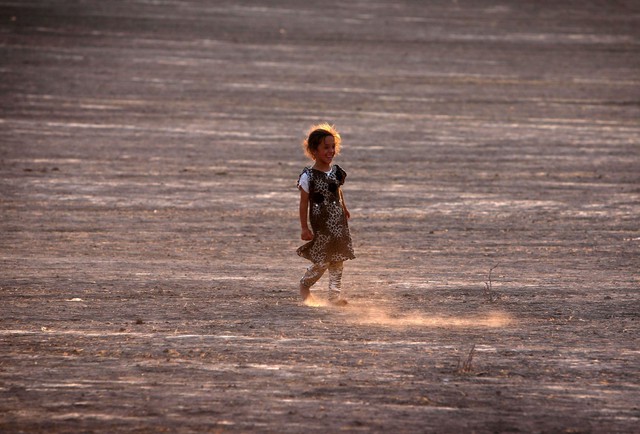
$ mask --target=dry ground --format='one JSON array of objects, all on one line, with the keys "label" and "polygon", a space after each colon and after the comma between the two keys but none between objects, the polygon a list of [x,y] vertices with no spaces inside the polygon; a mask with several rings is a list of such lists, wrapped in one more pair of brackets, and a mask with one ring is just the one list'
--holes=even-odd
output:
[{"label": "dry ground", "polygon": [[[639,273],[640,259],[640,7],[636,1],[431,1],[293,1],[97,1],[0,1],[0,131],[0,432],[634,432],[640,421]],[[309,124],[325,120],[335,123],[343,132],[344,150],[339,162],[349,173],[345,190],[358,259],[345,264],[348,307],[304,306],[297,298],[297,281],[307,263],[293,253],[300,246],[295,181],[305,162],[299,144]]]}]

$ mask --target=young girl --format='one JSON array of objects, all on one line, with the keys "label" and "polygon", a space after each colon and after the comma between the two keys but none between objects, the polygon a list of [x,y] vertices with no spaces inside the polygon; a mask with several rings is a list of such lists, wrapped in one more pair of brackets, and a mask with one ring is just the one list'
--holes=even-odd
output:
[{"label": "young girl", "polygon": [[[334,127],[324,123],[312,127],[303,145],[305,154],[315,162],[311,167],[305,167],[298,180],[298,188],[300,192],[300,204],[299,208],[302,240],[310,241],[297,249],[298,255],[311,261],[312,263],[300,281],[300,294],[304,301],[311,297],[310,287],[317,282],[327,269],[329,270],[329,300],[332,304],[342,306],[348,303],[340,297],[343,261],[355,258],[348,223],[350,216],[340,186],[345,183],[346,172],[337,165],[332,165],[334,157],[340,152],[341,137]],[[308,225],[308,218],[311,223],[311,231]]]}]

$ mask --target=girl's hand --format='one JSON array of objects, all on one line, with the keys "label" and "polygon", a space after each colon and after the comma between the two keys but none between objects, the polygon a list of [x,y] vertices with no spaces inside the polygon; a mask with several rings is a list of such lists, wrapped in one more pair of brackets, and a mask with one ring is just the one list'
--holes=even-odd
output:
[{"label": "girl's hand", "polygon": [[313,233],[308,228],[304,228],[303,230],[302,228],[301,239],[305,241],[309,241],[313,240]]},{"label": "girl's hand", "polygon": [[346,220],[349,220],[351,217],[350,213],[347,208],[342,190],[343,189],[339,189],[339,193],[341,201],[343,207],[344,213]]}]

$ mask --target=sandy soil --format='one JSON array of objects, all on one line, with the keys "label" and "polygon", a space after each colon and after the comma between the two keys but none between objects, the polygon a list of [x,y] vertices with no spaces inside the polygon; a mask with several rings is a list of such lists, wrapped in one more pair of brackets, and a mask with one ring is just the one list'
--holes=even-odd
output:
[{"label": "sandy soil", "polygon": [[[640,7],[633,1],[540,2],[438,1],[427,7],[416,1],[339,2],[253,1],[0,1],[0,131],[0,432],[634,432],[640,421],[639,273],[640,265]],[[345,188],[357,258],[345,265],[346,308],[302,305],[297,296],[297,282],[307,264],[294,253],[300,243],[295,182],[305,163],[299,144],[309,124],[328,119],[343,132],[344,151],[338,162],[349,172]],[[325,298],[324,279],[315,295]]]}]

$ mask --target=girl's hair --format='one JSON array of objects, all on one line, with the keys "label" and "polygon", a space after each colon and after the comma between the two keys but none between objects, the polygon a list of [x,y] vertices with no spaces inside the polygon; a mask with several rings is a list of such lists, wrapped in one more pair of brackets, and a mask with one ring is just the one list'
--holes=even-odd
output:
[{"label": "girl's hair", "polygon": [[315,160],[313,152],[315,152],[326,136],[332,136],[335,141],[335,154],[338,155],[340,151],[341,137],[335,127],[327,123],[320,123],[322,124],[313,125],[309,130],[307,138],[304,141],[302,145],[305,153],[310,159]]}]

